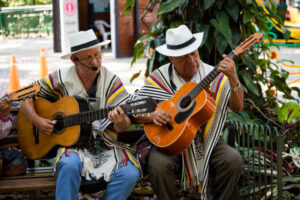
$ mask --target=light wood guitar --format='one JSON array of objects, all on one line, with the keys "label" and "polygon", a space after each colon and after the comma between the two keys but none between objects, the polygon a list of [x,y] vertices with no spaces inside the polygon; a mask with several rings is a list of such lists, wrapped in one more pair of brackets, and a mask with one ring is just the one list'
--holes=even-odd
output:
[{"label": "light wood guitar", "polygon": [[[172,155],[177,155],[183,152],[191,143],[200,127],[212,117],[216,108],[214,100],[205,89],[211,82],[215,78],[221,73],[219,72],[218,65],[199,83],[189,82],[182,86],[172,98],[157,105],[156,110],[161,109],[171,114],[171,118],[167,125],[160,126],[150,123],[145,125],[144,130],[145,128],[146,135],[151,142],[162,150]],[[244,52],[262,39],[262,33],[255,33],[235,48],[228,56],[233,59],[236,56],[244,54]]]},{"label": "light wood guitar", "polygon": [[[27,117],[24,112],[19,111],[18,115],[17,124],[18,139],[22,152],[30,159],[38,159],[51,154],[52,156],[59,146],[67,147],[76,146],[85,146],[90,138],[91,132],[91,122],[102,119],[107,118],[109,112],[116,107],[112,107],[91,111],[88,102],[81,98],[76,98],[68,96],[61,99],[53,103],[43,98],[35,99],[34,103],[35,109],[39,116],[49,119],[57,121],[55,125],[53,135],[47,135],[43,133],[34,126]],[[154,111],[156,104],[151,98],[146,98],[128,102],[120,106],[127,115],[140,115]]]},{"label": "light wood guitar", "polygon": [[41,86],[37,84],[34,84],[27,86],[15,91],[10,93],[3,96],[1,97],[3,98],[7,97],[8,98],[12,101],[16,101],[25,100],[27,98],[33,98],[37,96],[40,91]]}]

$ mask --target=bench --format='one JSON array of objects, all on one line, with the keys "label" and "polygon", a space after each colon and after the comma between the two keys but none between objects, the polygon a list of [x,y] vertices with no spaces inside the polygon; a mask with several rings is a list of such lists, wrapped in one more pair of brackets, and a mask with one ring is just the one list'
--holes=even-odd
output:
[{"label": "bench", "polygon": [[29,171],[24,175],[17,176],[11,177],[1,177],[0,180],[0,192],[6,192],[25,191],[39,190],[46,189],[55,189],[56,185],[56,178],[53,172],[49,172],[42,171],[46,169],[37,169],[34,171]]}]

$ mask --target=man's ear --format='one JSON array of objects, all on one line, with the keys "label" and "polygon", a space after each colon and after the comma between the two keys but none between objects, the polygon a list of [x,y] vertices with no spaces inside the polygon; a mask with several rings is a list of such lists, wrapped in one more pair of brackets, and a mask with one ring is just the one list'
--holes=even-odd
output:
[{"label": "man's ear", "polygon": [[71,54],[70,59],[74,64],[75,65],[77,60],[76,59],[76,58],[73,54],[72,56]]},{"label": "man's ear", "polygon": [[174,59],[173,61],[173,57],[169,56],[168,55],[169,60],[173,63]]}]

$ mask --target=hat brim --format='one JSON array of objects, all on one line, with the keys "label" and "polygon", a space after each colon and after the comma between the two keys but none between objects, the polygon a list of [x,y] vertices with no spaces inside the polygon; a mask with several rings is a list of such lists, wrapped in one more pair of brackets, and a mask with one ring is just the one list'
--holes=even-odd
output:
[{"label": "hat brim", "polygon": [[179,49],[168,49],[166,44],[160,46],[156,48],[156,52],[157,51],[162,54],[166,56],[177,57],[185,55],[190,53],[194,51],[199,48],[202,42],[203,38],[203,32],[199,32],[201,33],[197,33],[193,34],[196,39],[194,42],[186,47]]},{"label": "hat brim", "polygon": [[110,41],[112,40],[106,40],[104,41],[99,43],[95,45],[87,47],[88,48],[83,48],[77,51],[67,53],[61,56],[60,58],[65,59],[71,58],[70,57],[71,55],[79,52],[84,50],[91,49],[97,47],[104,46],[112,42]]}]

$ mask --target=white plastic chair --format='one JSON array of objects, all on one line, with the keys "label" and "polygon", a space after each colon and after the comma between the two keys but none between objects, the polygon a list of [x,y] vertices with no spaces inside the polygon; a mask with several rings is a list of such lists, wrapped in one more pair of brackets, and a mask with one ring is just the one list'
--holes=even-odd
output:
[{"label": "white plastic chair", "polygon": [[[101,34],[103,38],[103,40],[108,40],[108,38],[111,34],[112,33],[109,31],[110,32],[106,32],[105,27],[109,28],[110,29],[110,25],[106,22],[102,20],[95,20],[94,23],[95,26],[99,32],[99,34]],[[104,46],[104,48],[108,48],[108,44]]]}]

